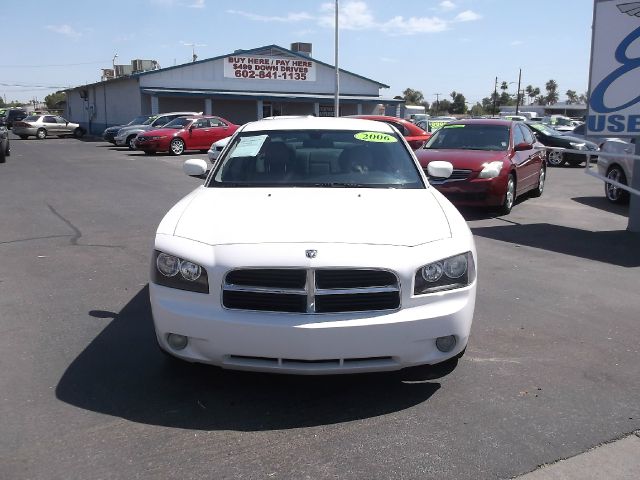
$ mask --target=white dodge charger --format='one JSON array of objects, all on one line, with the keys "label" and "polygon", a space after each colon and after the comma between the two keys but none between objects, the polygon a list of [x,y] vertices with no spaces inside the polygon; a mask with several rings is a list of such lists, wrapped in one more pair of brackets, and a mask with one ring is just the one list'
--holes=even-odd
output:
[{"label": "white dodge charger", "polygon": [[[454,361],[465,352],[474,312],[476,289],[476,252],[472,236],[460,213],[432,187],[402,135],[385,123],[365,120],[303,117],[252,122],[240,128],[201,186],[179,201],[166,215],[157,229],[151,269],[150,297],[157,339],[161,350],[186,361],[213,364],[224,368],[300,374],[329,374],[395,370],[412,366]],[[451,163],[430,162],[428,176],[441,178],[451,176]],[[205,175],[208,164],[203,160],[188,160],[183,168],[190,175]]]}]

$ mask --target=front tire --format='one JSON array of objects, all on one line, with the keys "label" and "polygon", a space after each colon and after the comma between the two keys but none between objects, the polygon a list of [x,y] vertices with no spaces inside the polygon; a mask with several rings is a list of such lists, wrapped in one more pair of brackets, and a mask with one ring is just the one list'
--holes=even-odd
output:
[{"label": "front tire", "polygon": [[509,174],[507,182],[506,190],[503,202],[499,210],[500,210],[501,215],[506,215],[510,213],[514,204],[516,195],[516,185],[515,178],[513,174]]},{"label": "front tire", "polygon": [[41,128],[37,130],[36,134],[36,138],[40,140],[42,140],[46,138],[47,134],[46,130],[43,128]]},{"label": "front tire", "polygon": [[[629,202],[629,193],[626,191],[606,182],[604,186],[606,199],[614,204],[625,204]],[[608,169],[606,176],[607,178],[627,186],[627,179],[621,167],[617,165],[613,165]]]},{"label": "front tire", "polygon": [[73,131],[74,138],[81,138],[84,136],[85,132],[85,130],[79,127]]},{"label": "front tire", "polygon": [[170,151],[171,155],[178,156],[179,156],[183,153],[185,149],[185,145],[183,141],[180,139],[176,138],[171,141],[170,146]]},{"label": "front tire", "polygon": [[537,187],[533,190],[531,196],[534,197],[538,197],[542,196],[543,193],[546,180],[546,169],[545,165],[542,165],[539,174],[539,179]]},{"label": "front tire", "polygon": [[552,150],[547,153],[547,161],[550,166],[556,167],[560,167],[565,163],[564,154],[564,153],[556,150]]}]

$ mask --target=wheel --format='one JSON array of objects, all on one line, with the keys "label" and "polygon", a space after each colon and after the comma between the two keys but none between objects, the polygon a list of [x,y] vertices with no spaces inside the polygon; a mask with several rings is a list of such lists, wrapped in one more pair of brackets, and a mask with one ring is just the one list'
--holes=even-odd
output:
[{"label": "wheel", "polygon": [[137,134],[135,135],[131,135],[127,138],[126,142],[130,150],[136,150],[135,141]]},{"label": "wheel", "polygon": [[564,158],[564,153],[556,150],[553,150],[548,152],[547,157],[547,161],[551,166],[555,167],[559,167],[563,165],[565,161]]},{"label": "wheel", "polygon": [[6,161],[6,154],[5,150],[0,148],[0,163],[5,163]]},{"label": "wheel", "polygon": [[185,146],[184,142],[180,139],[176,138],[171,141],[170,146],[170,153],[173,155],[178,156],[182,154],[184,152]]},{"label": "wheel", "polygon": [[500,208],[500,212],[503,216],[509,214],[512,209],[515,200],[516,188],[515,178],[514,178],[513,174],[510,174],[507,181],[507,186],[503,202]]},{"label": "wheel", "polygon": [[78,138],[82,138],[84,136],[85,132],[85,130],[79,127],[73,131],[73,133],[74,137]]},{"label": "wheel", "polygon": [[41,128],[37,130],[36,137],[37,139],[41,140],[46,138],[47,134],[46,130],[43,128]]},{"label": "wheel", "polygon": [[543,192],[546,179],[546,169],[545,165],[542,165],[539,174],[539,179],[537,187],[532,192],[531,196],[534,197],[539,197],[541,196]]},{"label": "wheel", "polygon": [[28,137],[28,135],[19,135],[19,136],[22,140],[26,140]]},{"label": "wheel", "polygon": [[[606,182],[604,186],[605,190],[605,196],[610,202],[620,204],[625,204],[629,202],[629,193],[626,191]],[[607,172],[606,177],[621,184],[627,185],[627,180],[623,170],[617,165],[612,165]]]}]

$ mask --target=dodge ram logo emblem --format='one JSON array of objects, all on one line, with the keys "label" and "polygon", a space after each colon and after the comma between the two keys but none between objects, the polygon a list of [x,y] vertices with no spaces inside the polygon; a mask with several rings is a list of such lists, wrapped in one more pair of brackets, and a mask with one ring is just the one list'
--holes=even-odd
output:
[{"label": "dodge ram logo emblem", "polygon": [[316,258],[317,254],[317,250],[306,250],[305,253],[307,258],[311,259]]}]

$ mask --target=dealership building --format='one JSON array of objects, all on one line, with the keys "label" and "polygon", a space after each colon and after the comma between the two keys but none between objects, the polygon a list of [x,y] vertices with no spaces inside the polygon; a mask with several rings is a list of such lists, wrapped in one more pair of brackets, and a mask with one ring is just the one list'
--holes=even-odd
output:
[{"label": "dealership building", "polygon": [[[310,43],[294,43],[289,50],[274,44],[249,50],[238,50],[230,54],[170,67],[137,72],[96,83],[80,86],[67,90],[66,116],[71,121],[79,123],[93,134],[99,134],[108,126],[122,124],[141,114],[154,114],[175,111],[196,111],[223,117],[235,123],[240,124],[270,116],[297,115],[334,116],[335,70],[333,66],[312,58]],[[340,96],[340,115],[371,114],[380,113],[398,106],[403,100],[381,97],[380,90],[389,87],[383,83],[340,69],[339,74]]]}]

